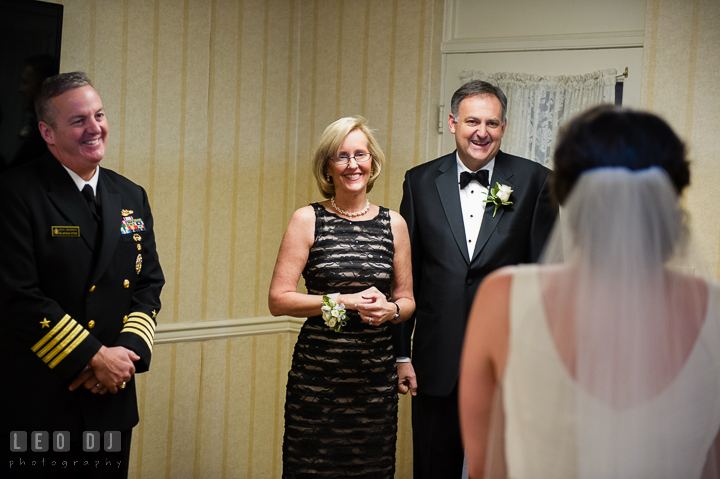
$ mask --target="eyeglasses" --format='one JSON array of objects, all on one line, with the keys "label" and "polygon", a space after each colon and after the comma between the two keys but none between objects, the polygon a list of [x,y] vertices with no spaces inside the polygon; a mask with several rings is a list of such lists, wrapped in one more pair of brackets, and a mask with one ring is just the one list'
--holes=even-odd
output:
[{"label": "eyeglasses", "polygon": [[361,152],[363,153],[357,153],[353,156],[349,156],[344,154],[339,155],[337,158],[330,158],[336,165],[342,166],[348,164],[351,159],[353,159],[358,163],[363,163],[370,159],[372,155],[369,153]]}]

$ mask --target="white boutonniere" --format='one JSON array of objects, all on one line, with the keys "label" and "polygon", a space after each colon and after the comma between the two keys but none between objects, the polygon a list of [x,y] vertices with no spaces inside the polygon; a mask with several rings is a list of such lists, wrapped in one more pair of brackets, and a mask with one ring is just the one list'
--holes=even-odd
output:
[{"label": "white boutonniere", "polygon": [[499,207],[513,204],[509,199],[511,194],[514,190],[506,185],[500,185],[497,181],[494,186],[491,190],[488,196],[488,199],[483,201],[486,203],[492,203],[496,206],[493,214],[493,218],[494,217]]},{"label": "white boutonniere", "polygon": [[347,316],[344,304],[337,304],[335,300],[326,295],[323,295],[323,306],[321,307],[322,315],[326,325],[331,328],[336,332],[340,332],[343,326],[347,325]]}]

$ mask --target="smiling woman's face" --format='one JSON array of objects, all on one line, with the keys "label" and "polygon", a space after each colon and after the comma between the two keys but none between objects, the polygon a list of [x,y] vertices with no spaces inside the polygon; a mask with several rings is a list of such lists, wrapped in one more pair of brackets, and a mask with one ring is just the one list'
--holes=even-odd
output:
[{"label": "smiling woman's face", "polygon": [[[350,193],[365,192],[370,177],[372,165],[372,159],[359,163],[353,158],[346,165],[338,165],[332,159],[327,161],[327,173],[332,177],[336,195],[345,191]],[[333,158],[334,159],[341,155],[350,157],[354,157],[360,153],[369,153],[366,135],[360,130],[352,130],[345,138],[340,148]]]}]

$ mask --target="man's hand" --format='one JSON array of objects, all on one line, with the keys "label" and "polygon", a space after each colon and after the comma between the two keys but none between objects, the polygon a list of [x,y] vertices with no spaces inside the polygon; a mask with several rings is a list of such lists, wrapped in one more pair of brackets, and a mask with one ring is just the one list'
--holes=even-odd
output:
[{"label": "man's hand", "polygon": [[397,365],[399,393],[405,395],[409,390],[412,396],[417,396],[417,383],[414,368],[410,362],[399,362]]},{"label": "man's hand", "polygon": [[129,381],[135,372],[133,361],[137,361],[141,358],[132,351],[120,346],[108,348],[103,345],[101,348],[91,360],[86,368],[70,386],[70,390],[74,390],[81,384],[87,389],[103,394],[108,391],[113,394],[117,393],[119,387],[124,383]]},{"label": "man's hand", "polygon": [[109,391],[105,386],[101,384],[95,375],[92,368],[87,364],[85,368],[69,387],[70,391],[73,391],[81,385],[92,392],[94,394],[105,394]]},{"label": "man's hand", "polygon": [[[71,384],[69,388],[70,391],[73,391],[82,384],[94,378],[94,374],[92,369],[88,364],[80,374]],[[96,380],[94,384],[98,384]]]}]

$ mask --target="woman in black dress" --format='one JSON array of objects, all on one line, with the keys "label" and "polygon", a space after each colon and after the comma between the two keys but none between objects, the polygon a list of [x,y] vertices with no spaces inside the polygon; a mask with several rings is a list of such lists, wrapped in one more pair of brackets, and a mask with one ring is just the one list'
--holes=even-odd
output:
[{"label": "woman in black dress", "polygon": [[[285,409],[285,432],[283,446],[283,477],[287,479],[310,477],[394,478],[397,427],[398,381],[390,330],[391,324],[407,319],[414,310],[409,239],[405,222],[399,213],[371,204],[366,197],[384,164],[384,156],[363,117],[341,118],[328,126],[317,143],[313,157],[313,171],[322,194],[329,200],[298,209],[291,218],[280,247],[269,293],[269,306],[272,314],[308,318],[299,334],[288,379]],[[307,294],[296,292],[301,273],[305,280]]]}]

